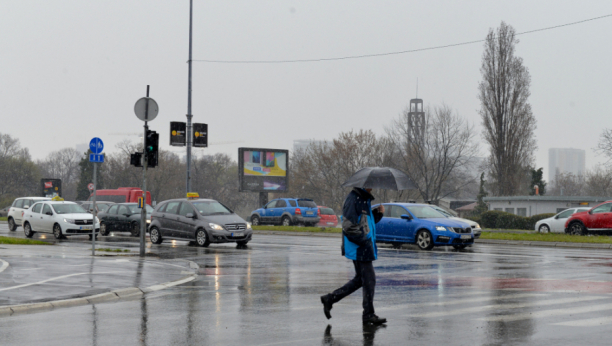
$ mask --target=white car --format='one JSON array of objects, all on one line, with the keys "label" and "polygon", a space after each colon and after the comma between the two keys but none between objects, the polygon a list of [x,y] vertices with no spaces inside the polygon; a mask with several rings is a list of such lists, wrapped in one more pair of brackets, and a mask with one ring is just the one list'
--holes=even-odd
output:
[{"label": "white car", "polygon": [[474,238],[477,239],[480,237],[482,230],[480,226],[477,222],[471,220],[458,217],[455,216],[443,208],[435,205],[430,205],[430,206],[444,215],[449,218],[454,220],[463,222],[469,224],[472,229],[472,233],[474,234]]},{"label": "white car", "polygon": [[[53,233],[56,239],[60,239],[72,235],[87,235],[91,238],[93,220],[93,215],[74,202],[56,201],[37,202],[24,213],[22,227],[23,225],[25,237],[31,238],[36,232],[45,233]],[[99,230],[100,224],[97,216],[95,221],[96,237]]]},{"label": "white car", "polygon": [[539,220],[535,225],[535,230],[542,233],[547,233],[551,232],[558,233],[565,233],[565,224],[568,218],[573,214],[577,212],[581,212],[590,210],[590,208],[570,208],[565,210],[550,218]]},{"label": "white car", "polygon": [[24,212],[29,209],[34,203],[41,201],[47,201],[52,199],[44,197],[22,197],[14,200],[13,204],[10,208],[7,216],[8,226],[10,231],[15,231],[22,224]]}]

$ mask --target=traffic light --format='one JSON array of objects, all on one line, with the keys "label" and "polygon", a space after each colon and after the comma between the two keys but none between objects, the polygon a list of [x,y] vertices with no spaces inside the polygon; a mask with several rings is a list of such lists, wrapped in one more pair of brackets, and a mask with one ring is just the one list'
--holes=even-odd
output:
[{"label": "traffic light", "polygon": [[136,167],[142,167],[142,153],[138,152],[131,154],[130,160],[130,164]]},{"label": "traffic light", "polygon": [[153,168],[158,165],[158,154],[159,136],[156,132],[151,130],[147,130],[145,142],[145,150],[144,154],[147,161],[147,167]]}]

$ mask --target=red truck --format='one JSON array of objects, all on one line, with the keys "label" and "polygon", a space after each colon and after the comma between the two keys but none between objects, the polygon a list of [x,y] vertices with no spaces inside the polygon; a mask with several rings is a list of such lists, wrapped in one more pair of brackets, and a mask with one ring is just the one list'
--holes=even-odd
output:
[{"label": "red truck", "polygon": [[[102,189],[96,191],[96,201],[107,201],[117,203],[134,203],[138,202],[138,198],[142,196],[143,191],[139,188],[135,187],[120,187],[117,189]],[[149,190],[146,193],[146,204],[151,205],[151,196]],[[91,201],[93,197],[93,194],[91,194],[88,200]]]}]

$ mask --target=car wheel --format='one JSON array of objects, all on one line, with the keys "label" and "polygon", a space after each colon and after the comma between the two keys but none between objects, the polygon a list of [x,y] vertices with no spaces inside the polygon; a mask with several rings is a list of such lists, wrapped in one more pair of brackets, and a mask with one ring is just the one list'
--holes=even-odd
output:
[{"label": "car wheel", "polygon": [[248,241],[238,241],[237,244],[238,246],[243,247],[247,245]]},{"label": "car wheel", "polygon": [[459,245],[453,245],[453,249],[454,248],[458,250],[461,250],[466,248],[468,246],[465,244],[461,244]]},{"label": "car wheel", "polygon": [[58,239],[62,239],[63,237],[62,231],[60,226],[58,225],[60,224],[55,224],[53,228],[53,233],[55,238]]},{"label": "car wheel", "polygon": [[106,223],[105,224],[104,222],[100,224],[100,232],[99,230],[100,235],[105,236],[107,236],[109,233]]},{"label": "car wheel", "polygon": [[26,222],[24,225],[24,233],[27,238],[32,238],[35,232],[32,231],[30,224]]},{"label": "car wheel", "polygon": [[287,216],[285,216],[283,217],[281,222],[282,226],[291,226],[291,219]]},{"label": "car wheel", "polygon": [[13,218],[9,218],[8,221],[8,226],[10,231],[16,231],[17,227],[17,225],[15,223]]},{"label": "car wheel", "polygon": [[586,228],[582,224],[578,222],[575,222],[569,225],[569,233],[572,235],[585,235],[588,233],[587,232]]},{"label": "car wheel", "polygon": [[210,243],[208,236],[205,230],[201,229],[198,229],[196,233],[196,241],[199,246],[204,247],[208,247]]},{"label": "car wheel", "polygon": [[161,244],[163,240],[158,228],[156,227],[152,227],[150,230],[150,239],[153,244]]},{"label": "car wheel", "polygon": [[549,226],[544,224],[545,225],[541,225],[538,230],[541,233],[550,233],[550,229]]},{"label": "car wheel", "polygon": [[434,246],[432,237],[429,231],[425,230],[422,230],[417,233],[417,240],[416,242],[418,247],[422,250],[431,250]]},{"label": "car wheel", "polygon": [[140,227],[138,223],[134,222],[132,225],[131,231],[131,235],[134,237],[138,237],[140,233]]},{"label": "car wheel", "polygon": [[257,226],[260,225],[260,221],[259,217],[255,216],[252,216],[251,218],[251,222],[253,226]]}]

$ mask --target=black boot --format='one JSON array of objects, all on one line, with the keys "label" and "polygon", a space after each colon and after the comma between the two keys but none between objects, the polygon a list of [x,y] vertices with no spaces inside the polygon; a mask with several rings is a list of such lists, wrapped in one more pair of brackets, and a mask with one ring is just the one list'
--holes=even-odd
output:
[{"label": "black boot", "polygon": [[324,309],[324,313],[327,319],[329,319],[332,317],[330,313],[330,311],[332,308],[333,303],[330,298],[329,295],[325,295],[320,297]]},{"label": "black boot", "polygon": [[378,325],[383,324],[387,322],[387,319],[385,318],[381,318],[374,314],[371,315],[367,317],[364,316],[363,319],[363,323],[366,324],[371,324]]}]

